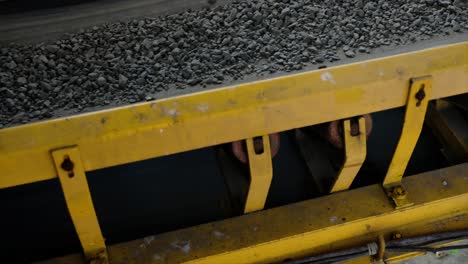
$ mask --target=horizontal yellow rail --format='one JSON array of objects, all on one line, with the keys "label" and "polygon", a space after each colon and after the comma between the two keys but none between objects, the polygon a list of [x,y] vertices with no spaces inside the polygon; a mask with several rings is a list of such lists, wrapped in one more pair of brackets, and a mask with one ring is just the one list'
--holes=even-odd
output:
[{"label": "horizontal yellow rail", "polygon": [[0,189],[12,186],[50,179],[57,177],[49,150],[74,145],[79,146],[84,168],[88,171],[243,139],[383,110],[403,106],[407,101],[410,78],[431,75],[433,80],[431,99],[441,98],[468,92],[468,42],[456,44],[341,66],[239,85],[108,110],[4,129],[0,130]]},{"label": "horizontal yellow rail", "polygon": [[[382,235],[388,240],[396,233],[405,238],[468,228],[468,163],[403,178],[403,182],[414,204],[410,207],[395,210],[381,185],[374,185],[348,191],[334,193],[327,196],[198,226],[110,246],[108,247],[109,257],[113,264],[124,264],[212,263],[234,264],[249,263],[277,263],[289,258],[296,258],[335,251],[377,241],[378,235]],[[46,261],[41,264],[69,263],[83,263],[78,254]],[[390,260],[397,256],[392,255]]]}]

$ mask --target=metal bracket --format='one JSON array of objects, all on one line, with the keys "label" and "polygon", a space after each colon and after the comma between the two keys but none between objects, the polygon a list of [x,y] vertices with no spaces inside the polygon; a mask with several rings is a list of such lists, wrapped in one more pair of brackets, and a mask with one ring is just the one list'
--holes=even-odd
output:
[{"label": "metal bracket", "polygon": [[331,189],[331,193],[335,192],[349,189],[353,181],[360,169],[366,157],[366,141],[367,137],[366,133],[365,118],[361,116],[358,120],[358,130],[353,132],[350,119],[344,120],[343,124],[344,130],[344,137],[345,159],[344,164],[341,169]]},{"label": "metal bracket", "polygon": [[79,150],[77,146],[73,146],[51,151],[52,156],[68,209],[83,249],[86,258],[89,263],[97,263],[101,264],[108,263],[108,259],[105,242],[103,237],[101,231],[95,211],[90,193],[83,165],[81,161]]},{"label": "metal bracket", "polygon": [[264,209],[265,203],[271,183],[273,174],[272,165],[272,160],[269,137],[267,134],[261,137],[251,138],[246,139],[247,153],[251,179],[244,209],[244,213],[247,213]]},{"label": "metal bracket", "polygon": [[401,135],[391,162],[383,183],[383,185],[388,195],[393,201],[397,209],[404,207],[411,206],[413,203],[408,199],[406,190],[401,183],[402,178],[410,158],[420,135],[423,125],[429,100],[431,98],[432,84],[432,76],[424,76],[426,77],[415,78],[411,79],[411,83],[408,96],[403,126]]}]

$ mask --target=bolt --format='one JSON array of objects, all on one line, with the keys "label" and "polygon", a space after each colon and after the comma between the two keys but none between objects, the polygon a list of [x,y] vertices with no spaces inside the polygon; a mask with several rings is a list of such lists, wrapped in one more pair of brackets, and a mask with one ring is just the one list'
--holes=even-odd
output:
[{"label": "bolt", "polygon": [[66,156],[61,164],[61,168],[66,171],[69,172],[67,171],[72,171],[74,167],[74,163],[72,162],[68,156]]},{"label": "bolt", "polygon": [[61,164],[61,168],[67,172],[69,177],[71,178],[75,177],[74,176],[73,168],[74,170],[74,164],[70,159],[68,155],[66,157],[65,155],[63,162]]},{"label": "bolt", "polygon": [[423,85],[415,95],[415,97],[418,101],[417,100],[416,106],[420,106],[421,105],[421,101],[425,98],[426,95],[424,90],[424,86]]},{"label": "bolt", "polygon": [[397,186],[393,188],[392,193],[394,197],[394,198],[399,199],[404,199],[406,196],[406,192],[401,186]]},{"label": "bolt", "polygon": [[447,186],[448,184],[449,183],[445,180],[443,180],[442,183],[443,186]]}]

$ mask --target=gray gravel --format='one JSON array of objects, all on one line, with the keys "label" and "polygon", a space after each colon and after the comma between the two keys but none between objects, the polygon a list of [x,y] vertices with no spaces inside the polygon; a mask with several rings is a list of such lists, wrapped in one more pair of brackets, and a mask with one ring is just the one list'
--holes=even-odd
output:
[{"label": "gray gravel", "polygon": [[464,0],[422,0],[418,1],[402,0],[391,1],[337,0],[332,1],[304,0],[268,0],[242,1],[236,0],[229,4],[201,10],[189,10],[176,14],[102,25],[67,36],[55,42],[30,45],[11,44],[0,48],[0,127],[59,116],[62,110],[72,109],[79,112],[111,105],[121,105],[158,98],[158,93],[166,90],[225,83],[240,79],[246,75],[297,71],[313,64],[320,65],[339,60],[342,56],[351,58],[385,45],[405,45],[428,39],[434,36],[454,34],[468,31],[468,2]]}]

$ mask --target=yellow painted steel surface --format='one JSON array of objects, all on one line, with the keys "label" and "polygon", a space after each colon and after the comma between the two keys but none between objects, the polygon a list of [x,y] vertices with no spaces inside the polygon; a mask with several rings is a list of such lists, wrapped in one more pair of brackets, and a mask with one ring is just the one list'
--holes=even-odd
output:
[{"label": "yellow painted steel surface", "polygon": [[[268,263],[282,261],[289,258],[294,258],[323,253],[361,245],[378,240],[379,235],[383,235],[388,239],[397,231],[403,238],[445,231],[464,229],[468,228],[468,163],[404,178],[403,182],[407,187],[408,192],[413,194],[414,205],[403,209],[394,209],[381,185],[375,185],[333,194],[319,198],[268,210],[257,212],[234,218],[133,241],[108,247],[111,263],[154,263]],[[43,263],[81,263],[80,258],[76,255],[50,260]],[[391,255],[390,260],[397,259],[397,255]]]},{"label": "yellow painted steel surface", "polygon": [[261,210],[264,208],[265,203],[271,183],[273,175],[272,158],[270,148],[270,140],[268,134],[262,137],[263,150],[262,153],[256,153],[254,146],[254,140],[250,138],[246,140],[248,159],[250,171],[250,182],[245,205],[244,210],[245,213]]},{"label": "yellow painted steel surface", "polygon": [[271,133],[403,106],[407,103],[410,78],[428,75],[432,75],[433,89],[429,99],[435,99],[468,92],[468,42],[456,44],[341,66],[250,83],[200,93],[154,101],[115,109],[4,129],[0,130],[0,189],[57,177],[49,150],[72,145],[79,145],[84,170],[89,171],[116,165],[243,139]]},{"label": "yellow painted steel surface", "polygon": [[359,134],[355,136],[351,136],[351,124],[350,120],[344,120],[344,130],[343,134],[345,147],[345,159],[344,164],[339,173],[337,178],[334,183],[332,187],[331,192],[343,191],[349,189],[353,181],[360,169],[365,160],[367,151],[367,146],[366,142],[367,138],[366,132],[365,119],[362,117],[358,119],[359,125]]},{"label": "yellow painted steel surface", "polygon": [[420,135],[424,122],[427,108],[432,89],[432,77],[430,76],[413,79],[410,87],[409,92],[403,126],[400,138],[395,151],[383,183],[384,186],[389,187],[396,185],[400,183],[407,166]]},{"label": "yellow painted steel surface", "polygon": [[85,255],[88,260],[99,258],[101,264],[107,263],[107,254],[104,239],[98,221],[93,204],[86,177],[81,161],[79,149],[75,146],[52,151],[52,155],[56,168],[59,179],[68,209],[76,231],[82,246]]}]

